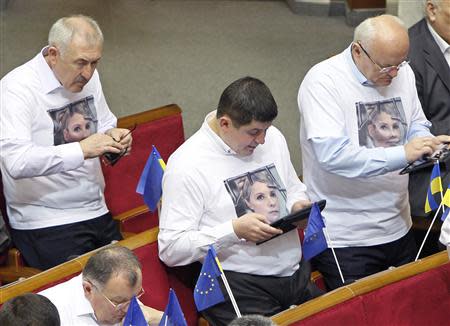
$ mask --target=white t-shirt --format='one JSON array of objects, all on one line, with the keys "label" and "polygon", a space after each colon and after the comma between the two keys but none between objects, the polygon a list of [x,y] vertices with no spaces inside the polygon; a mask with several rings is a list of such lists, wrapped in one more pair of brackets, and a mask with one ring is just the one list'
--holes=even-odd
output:
[{"label": "white t-shirt", "polygon": [[[364,77],[358,70],[351,56],[350,47],[341,53],[314,66],[306,75],[300,87],[298,99],[301,116],[300,141],[301,142],[304,180],[311,200],[327,199],[327,204],[323,214],[333,246],[339,247],[360,246],[369,246],[391,242],[405,235],[412,225],[408,200],[408,175],[399,175],[398,170],[406,164],[403,146],[408,139],[420,135],[430,135],[427,128],[429,124],[425,118],[416,92],[414,75],[408,64],[400,69],[397,76],[388,87],[379,87],[364,85]],[[377,107],[395,106],[399,128],[397,145],[385,148],[367,141],[368,115]],[[328,142],[329,152],[318,155],[314,143]]]},{"label": "white t-shirt", "polygon": [[7,74],[1,81],[1,94],[0,145],[1,168],[8,215],[11,226],[15,229],[32,229],[48,227],[83,221],[98,217],[108,212],[103,195],[104,183],[99,158],[84,160],[79,142],[70,142],[63,137],[62,116],[76,105],[82,106],[93,132],[104,132],[116,125],[116,119],[109,109],[105,100],[97,71],[95,71],[91,79],[79,93],[71,93],[63,88],[46,62],[43,55],[45,48],[36,57]]},{"label": "white t-shirt", "polygon": [[209,127],[208,122],[216,113],[212,112],[206,118],[200,130],[175,151],[169,159],[163,180],[163,192],[159,239],[159,253],[162,260],[170,266],[187,264],[203,259],[210,244],[214,244],[223,268],[227,270],[258,275],[288,276],[293,274],[298,268],[301,255],[301,251],[298,233],[294,230],[260,245],[239,239],[233,231],[232,220],[238,216],[239,204],[239,180],[244,180],[249,175],[255,176],[255,170],[262,169],[278,180],[273,182],[278,193],[280,202],[284,203],[284,212],[289,211],[293,203],[301,199],[307,199],[305,186],[299,180],[290,160],[290,156],[285,139],[278,129],[272,126],[267,131],[265,143],[257,147],[251,156],[243,157],[239,156]]}]

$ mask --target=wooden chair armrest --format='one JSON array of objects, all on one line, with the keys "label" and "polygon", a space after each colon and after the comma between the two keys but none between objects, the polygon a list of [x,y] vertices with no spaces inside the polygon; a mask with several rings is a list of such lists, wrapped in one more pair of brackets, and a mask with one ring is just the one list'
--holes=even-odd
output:
[{"label": "wooden chair armrest", "polygon": [[3,266],[5,267],[0,267],[0,280],[4,283],[9,283],[17,281],[20,278],[27,278],[37,274],[41,272],[41,270],[35,268],[23,266]]},{"label": "wooden chair armrest", "polygon": [[133,218],[142,214],[149,212],[149,208],[145,205],[140,205],[142,206],[139,206],[130,210],[124,212],[115,216],[113,216],[113,220],[114,219],[120,223],[122,223],[129,219]]}]

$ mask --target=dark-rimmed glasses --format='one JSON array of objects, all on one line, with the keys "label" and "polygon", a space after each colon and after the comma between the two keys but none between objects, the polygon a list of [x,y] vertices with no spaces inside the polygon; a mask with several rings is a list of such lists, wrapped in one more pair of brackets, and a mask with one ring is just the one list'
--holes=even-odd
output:
[{"label": "dark-rimmed glasses", "polygon": [[398,65],[383,67],[374,61],[367,51],[364,48],[361,44],[360,41],[355,42],[357,43],[366,55],[379,70],[379,72],[380,74],[389,73],[395,70],[396,71],[397,71],[402,67],[409,63],[409,60],[407,59],[403,61]]},{"label": "dark-rimmed glasses", "polygon": [[[122,311],[130,305],[131,299],[124,302],[118,303],[118,304],[111,301],[100,289],[95,283],[91,282],[90,282],[97,291],[108,301],[115,310],[120,310]],[[145,292],[144,288],[141,288],[141,289],[137,295],[135,296],[137,300],[138,299],[145,293]]]}]

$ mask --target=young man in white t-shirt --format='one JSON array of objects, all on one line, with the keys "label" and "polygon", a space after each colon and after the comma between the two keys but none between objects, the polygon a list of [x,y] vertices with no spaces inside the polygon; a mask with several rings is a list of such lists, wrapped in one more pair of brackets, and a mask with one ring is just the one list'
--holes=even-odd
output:
[{"label": "young man in white t-shirt", "polygon": [[[260,314],[269,316],[314,297],[321,293],[310,281],[310,271],[307,264],[301,261],[302,253],[297,229],[285,233],[269,224],[288,213],[310,205],[305,186],[300,181],[292,165],[285,137],[271,124],[278,112],[277,106],[268,87],[258,79],[247,77],[235,81],[225,89],[220,99],[217,111],[208,114],[201,128],[170,156],[164,175],[162,206],[160,221],[159,246],[159,256],[168,266],[180,266],[203,260],[210,245],[214,246],[238,305],[241,314]],[[226,300],[205,310],[203,314],[211,325],[226,325],[237,316],[223,286],[221,287]],[[260,245],[255,243],[280,235]]]}]

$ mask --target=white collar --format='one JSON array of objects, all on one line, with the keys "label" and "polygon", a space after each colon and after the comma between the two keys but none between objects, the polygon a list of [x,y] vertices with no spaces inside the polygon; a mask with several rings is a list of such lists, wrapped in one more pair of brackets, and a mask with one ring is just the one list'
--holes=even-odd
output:
[{"label": "white collar", "polygon": [[226,155],[236,155],[237,153],[223,141],[223,139],[218,136],[212,129],[209,124],[210,121],[215,118],[216,114],[216,110],[214,110],[206,115],[204,122],[203,121],[202,129],[204,129],[207,134],[214,142],[217,146],[219,150],[223,151]]},{"label": "white collar", "polygon": [[443,54],[450,48],[450,45],[438,34],[427,20],[427,25],[430,32],[437,44]]},{"label": "white collar", "polygon": [[41,51],[36,57],[36,65],[39,77],[41,81],[44,93],[46,94],[50,93],[56,89],[63,87],[56,77],[53,71],[50,67],[45,59],[44,55],[48,49],[48,45],[41,50]]}]

